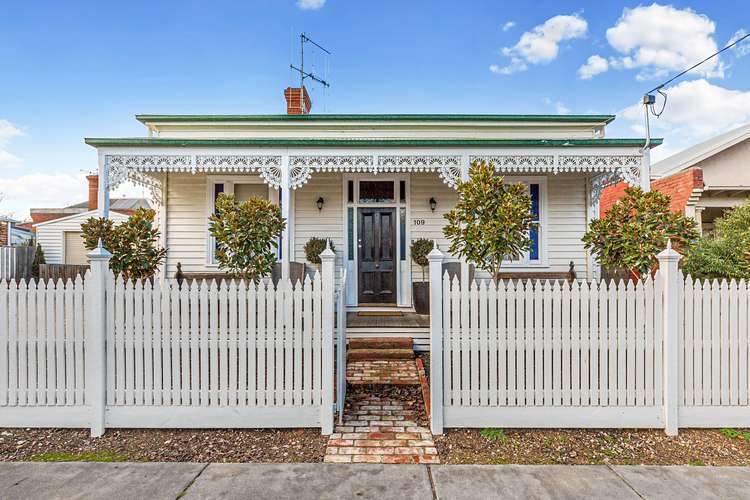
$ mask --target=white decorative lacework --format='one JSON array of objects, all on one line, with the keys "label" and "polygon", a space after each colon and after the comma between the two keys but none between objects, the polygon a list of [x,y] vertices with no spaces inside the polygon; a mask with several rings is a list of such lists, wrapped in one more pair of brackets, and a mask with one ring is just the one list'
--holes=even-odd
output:
[{"label": "white decorative lacework", "polygon": [[275,189],[281,188],[282,178],[281,166],[266,166],[261,168],[260,175],[264,182]]},{"label": "white decorative lacework", "polygon": [[621,177],[621,179],[632,185],[639,185],[642,157],[639,155],[560,155],[558,159],[558,171],[565,172],[618,172]]},{"label": "white decorative lacework", "polygon": [[490,155],[488,156],[470,156],[470,162],[479,161],[483,161],[494,164],[496,171],[501,172],[555,172],[555,166],[554,155]]},{"label": "white decorative lacework", "polygon": [[172,172],[177,171],[188,172],[193,170],[192,157],[189,155],[106,155],[105,160],[109,162],[110,173],[112,172],[124,169],[131,170],[137,170],[147,172],[164,172],[168,171]]},{"label": "white decorative lacework", "polygon": [[328,172],[359,172],[372,171],[373,163],[373,157],[369,155],[309,155],[307,156],[290,156],[289,164],[291,168],[298,167],[307,167],[317,171]]},{"label": "white decorative lacework", "polygon": [[254,172],[260,170],[265,167],[281,167],[281,156],[273,155],[196,155],[196,161],[195,170],[201,172],[211,172],[215,171],[228,172]]},{"label": "white decorative lacework", "polygon": [[310,167],[306,166],[290,166],[290,176],[289,180],[291,189],[295,190],[303,185],[308,181],[311,176],[311,171]]}]

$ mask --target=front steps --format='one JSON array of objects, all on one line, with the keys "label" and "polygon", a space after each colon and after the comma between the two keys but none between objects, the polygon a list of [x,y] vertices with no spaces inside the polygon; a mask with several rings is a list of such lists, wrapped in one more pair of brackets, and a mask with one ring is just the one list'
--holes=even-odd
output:
[{"label": "front steps", "polygon": [[405,337],[384,337],[382,338],[365,338],[351,339],[348,346],[347,359],[351,361],[374,360],[414,359],[413,343],[411,338]]},{"label": "front steps", "polygon": [[407,337],[380,337],[376,338],[362,338],[350,339],[347,352],[347,382],[354,385],[367,384],[384,384],[407,385],[418,384],[419,380],[416,368],[412,339]]}]

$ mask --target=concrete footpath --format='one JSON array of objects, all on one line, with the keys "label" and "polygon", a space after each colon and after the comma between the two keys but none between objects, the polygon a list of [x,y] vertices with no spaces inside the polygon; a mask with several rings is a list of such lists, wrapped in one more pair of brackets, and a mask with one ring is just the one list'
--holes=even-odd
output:
[{"label": "concrete footpath", "polygon": [[0,463],[0,499],[209,499],[376,499],[459,499],[524,498],[547,499],[588,498],[625,499],[636,498],[733,499],[750,498],[750,467],[567,466],[383,465],[321,464],[202,464],[180,463]]}]

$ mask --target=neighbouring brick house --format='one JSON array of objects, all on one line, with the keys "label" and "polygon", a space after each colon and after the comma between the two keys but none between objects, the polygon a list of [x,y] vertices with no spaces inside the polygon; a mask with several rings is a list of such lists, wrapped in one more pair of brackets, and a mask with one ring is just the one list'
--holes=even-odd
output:
[{"label": "neighbouring brick house", "polygon": [[[670,196],[672,210],[681,212],[696,219],[702,232],[713,230],[713,222],[728,209],[743,203],[750,195],[750,123],[680,152],[653,165],[651,187]],[[605,214],[623,195],[626,184],[620,183],[608,187],[603,190],[600,200],[600,215]]]},{"label": "neighbouring brick house", "polygon": [[[47,264],[83,264],[87,262],[86,253],[81,236],[81,224],[90,217],[97,216],[98,192],[98,175],[88,175],[88,200],[71,206],[60,208],[32,208],[30,211],[37,240],[42,247]],[[113,198],[110,203],[112,211],[112,219],[118,222],[125,220],[137,209],[142,207],[150,208],[149,201],[143,198]]]}]

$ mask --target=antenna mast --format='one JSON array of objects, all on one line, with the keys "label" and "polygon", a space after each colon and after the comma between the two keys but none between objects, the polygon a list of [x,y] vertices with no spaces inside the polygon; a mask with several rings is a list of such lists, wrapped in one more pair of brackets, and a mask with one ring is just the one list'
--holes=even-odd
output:
[{"label": "antenna mast", "polygon": [[[328,50],[308,37],[307,37],[303,31],[300,35],[300,67],[297,67],[290,63],[290,68],[296,71],[300,74],[300,89],[304,89],[304,81],[308,78],[319,83],[325,87],[330,87],[330,84],[325,80],[310,72],[305,72],[304,67],[304,58],[305,44],[310,43],[324,52],[329,55],[333,54]],[[304,99],[302,99],[302,106],[304,106]]]}]

